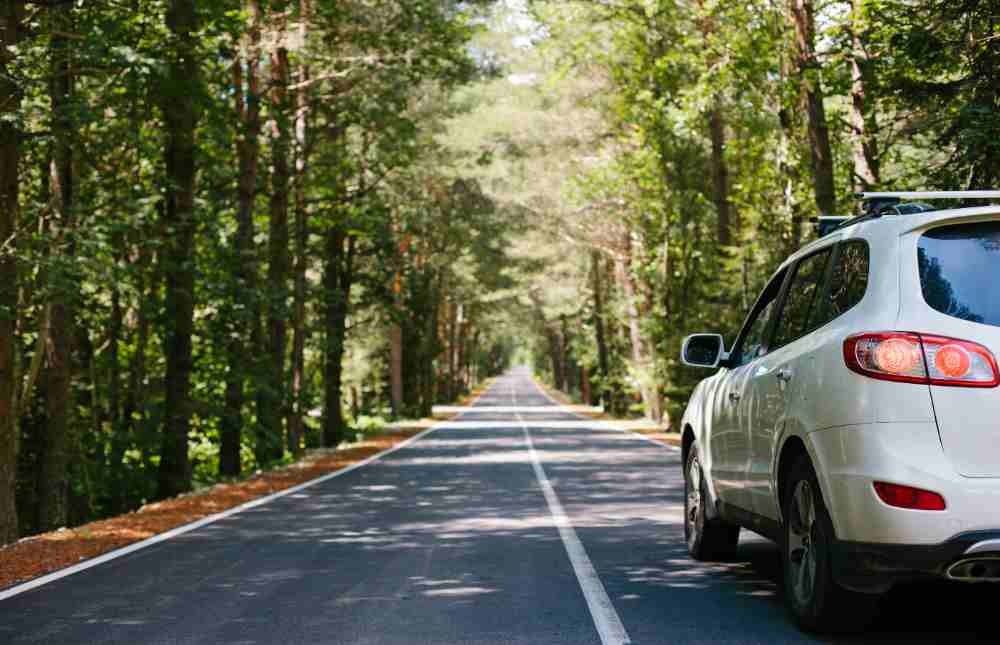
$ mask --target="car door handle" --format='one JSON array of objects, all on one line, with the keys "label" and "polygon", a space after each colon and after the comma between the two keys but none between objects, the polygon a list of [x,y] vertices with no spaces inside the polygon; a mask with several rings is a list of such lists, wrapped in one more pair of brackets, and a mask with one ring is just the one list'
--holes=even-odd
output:
[{"label": "car door handle", "polygon": [[730,401],[734,402],[738,402],[741,398],[741,394],[738,392],[732,391],[728,393],[728,397]]},{"label": "car door handle", "polygon": [[777,379],[783,382],[787,382],[791,380],[793,376],[792,370],[785,368],[781,368],[774,373]]}]

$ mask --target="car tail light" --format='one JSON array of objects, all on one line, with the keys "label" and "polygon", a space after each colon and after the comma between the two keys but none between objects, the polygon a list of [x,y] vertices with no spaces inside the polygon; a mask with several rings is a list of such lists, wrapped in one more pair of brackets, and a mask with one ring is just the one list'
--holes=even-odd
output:
[{"label": "car tail light", "polygon": [[921,339],[928,366],[930,382],[937,385],[953,385],[977,387],[996,387],[1000,382],[1000,376],[995,358],[989,350],[978,344],[966,341],[922,334]]},{"label": "car tail light", "polygon": [[881,482],[874,482],[874,488],[879,498],[888,505],[901,508],[932,511],[943,511],[946,507],[944,498],[937,493],[908,486]]},{"label": "car tail light", "polygon": [[903,332],[881,332],[861,334],[849,337],[844,343],[844,359],[848,368],[860,374],[877,379],[935,385],[991,388],[1000,385],[1000,372],[995,359],[990,351],[977,343],[932,335]]}]

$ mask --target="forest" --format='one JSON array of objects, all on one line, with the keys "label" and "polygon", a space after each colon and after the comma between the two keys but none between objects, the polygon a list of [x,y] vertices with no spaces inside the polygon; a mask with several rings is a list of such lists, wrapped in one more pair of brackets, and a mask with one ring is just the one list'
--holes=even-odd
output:
[{"label": "forest", "polygon": [[819,214],[851,214],[860,189],[1000,189],[1000,1],[994,0],[284,0],[0,0],[0,542],[127,512],[148,503],[296,459],[310,448],[336,446],[397,419],[425,416],[514,364],[530,364],[550,385],[619,416],[643,416],[668,429],[701,375],[679,366],[678,343],[693,330],[735,334],[762,284],[783,258],[816,234],[812,221]]}]

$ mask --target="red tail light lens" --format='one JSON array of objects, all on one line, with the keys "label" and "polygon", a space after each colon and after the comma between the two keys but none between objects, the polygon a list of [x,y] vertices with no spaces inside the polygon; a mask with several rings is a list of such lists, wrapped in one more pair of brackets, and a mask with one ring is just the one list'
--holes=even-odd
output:
[{"label": "red tail light lens", "polygon": [[968,352],[960,346],[955,344],[950,344],[944,346],[939,349],[935,357],[934,364],[937,370],[949,378],[962,378],[969,374],[971,366],[971,359]]},{"label": "red tail light lens", "polygon": [[981,345],[967,341],[921,334],[921,339],[928,367],[930,384],[975,387],[995,387],[1000,384],[1000,375],[995,358],[990,351]]},{"label": "red tail light lens", "polygon": [[896,507],[916,510],[939,511],[945,510],[946,506],[944,498],[938,493],[902,485],[879,482],[874,482],[874,489],[881,500],[888,505]]},{"label": "red tail light lens", "polygon": [[927,376],[918,335],[905,333],[870,333],[849,337],[844,344],[844,356],[847,367],[856,372],[871,377],[886,380],[917,383],[927,383]]},{"label": "red tail light lens", "polygon": [[1000,372],[995,359],[990,351],[981,345],[967,341],[931,335],[900,332],[861,333],[850,337],[844,342],[844,359],[848,368],[860,374],[877,379],[935,385],[991,388],[1000,385]]},{"label": "red tail light lens", "polygon": [[899,338],[890,338],[875,345],[873,358],[875,367],[890,374],[907,374],[921,367],[920,347],[913,342]]}]

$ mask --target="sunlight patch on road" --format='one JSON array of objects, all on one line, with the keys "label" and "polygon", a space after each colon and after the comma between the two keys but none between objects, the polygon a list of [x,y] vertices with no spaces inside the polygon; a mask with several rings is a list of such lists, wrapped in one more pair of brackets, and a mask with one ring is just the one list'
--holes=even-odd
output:
[{"label": "sunlight patch on road", "polygon": [[423,596],[438,597],[452,597],[495,593],[500,590],[494,588],[480,587],[458,587],[447,589],[432,589],[421,592]]},{"label": "sunlight patch on road", "polygon": [[458,413],[475,414],[490,414],[494,413],[513,414],[562,414],[567,412],[580,413],[603,413],[603,408],[590,406],[557,404],[555,405],[535,405],[531,406],[501,405],[451,406],[433,406],[433,414],[454,414]]}]

